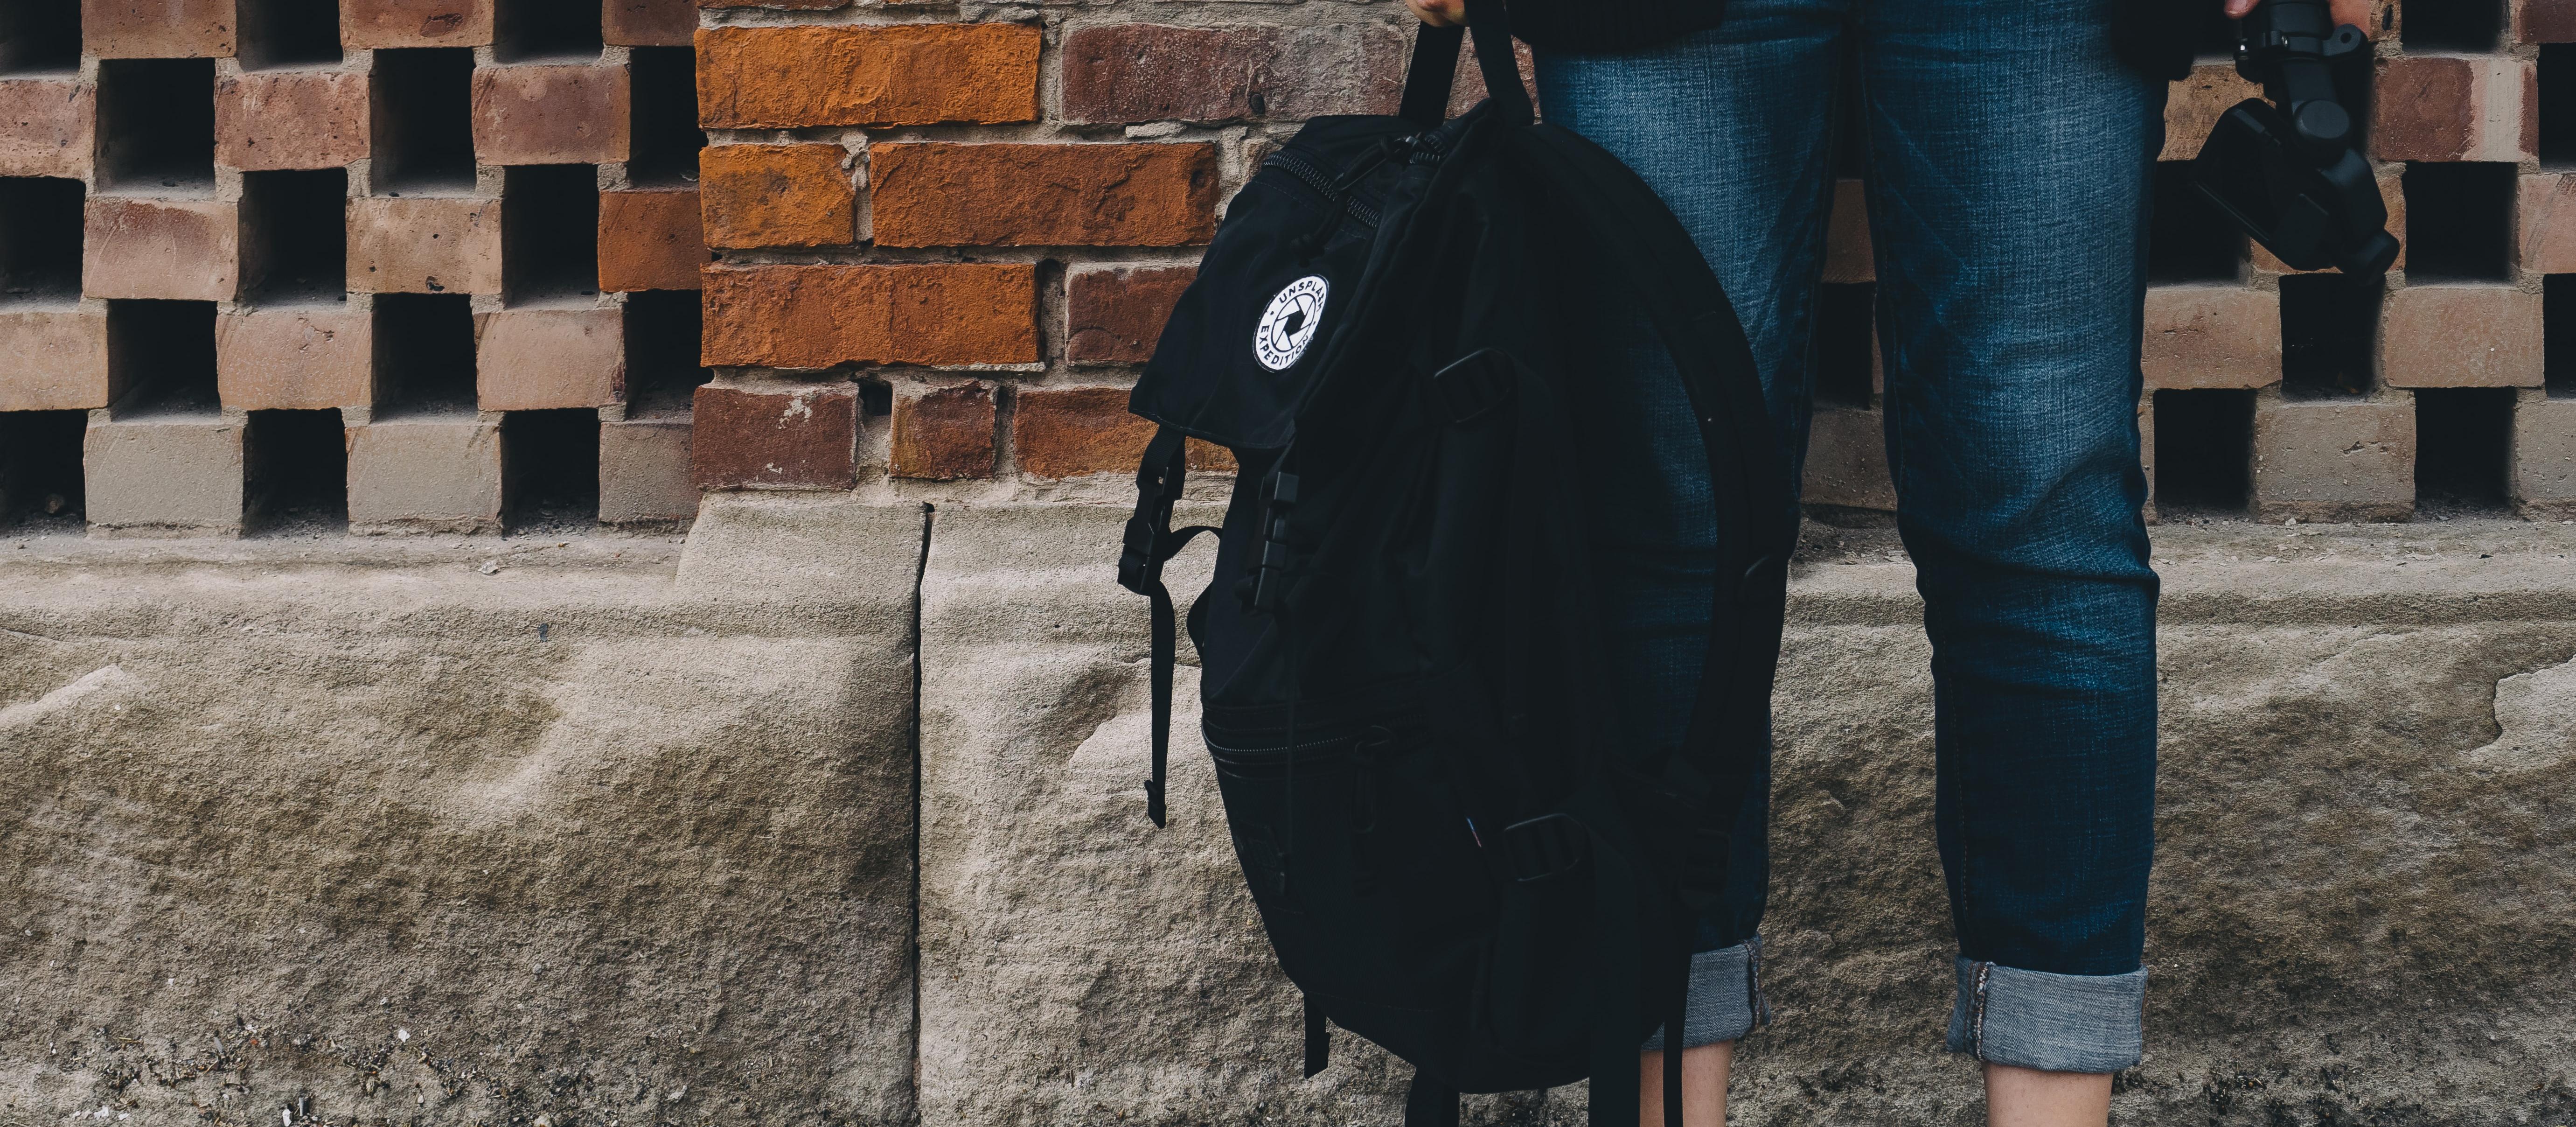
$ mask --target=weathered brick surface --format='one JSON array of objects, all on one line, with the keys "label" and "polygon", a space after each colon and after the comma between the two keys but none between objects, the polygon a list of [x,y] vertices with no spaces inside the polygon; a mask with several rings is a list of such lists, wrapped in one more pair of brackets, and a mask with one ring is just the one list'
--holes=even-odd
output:
[{"label": "weathered brick surface", "polygon": [[856,446],[860,409],[857,386],[844,382],[821,384],[742,386],[707,385],[696,390],[691,454],[695,483],[705,489],[764,488],[847,489],[856,482]]},{"label": "weathered brick surface", "polygon": [[0,411],[91,409],[107,406],[112,396],[105,315],[99,311],[80,309],[35,309],[0,306]]},{"label": "weathered brick surface", "polygon": [[1035,319],[1036,270],[1021,263],[713,267],[704,274],[706,316],[703,359],[706,364],[818,369],[846,362],[911,363],[937,365],[1028,363],[1040,359]]},{"label": "weathered brick surface", "polygon": [[593,164],[627,160],[630,142],[631,94],[628,75],[624,66],[581,64],[521,64],[477,68],[472,79],[473,139],[477,161],[488,165]]},{"label": "weathered brick surface", "polygon": [[511,309],[475,315],[477,398],[483,411],[506,411],[607,406],[624,401],[626,389],[622,310],[603,309]]},{"label": "weathered brick surface", "polygon": [[2254,507],[2258,520],[2383,521],[2407,519],[2414,507],[2415,408],[2411,398],[2380,402],[2289,401],[2257,405],[2254,426]]},{"label": "weathered brick surface", "polygon": [[500,531],[503,500],[503,453],[498,425],[467,414],[397,416],[350,429],[347,438],[348,516],[353,532],[426,531],[453,533],[492,533]]},{"label": "weathered brick surface", "polygon": [[2559,171],[2523,175],[2519,181],[2517,234],[2519,265],[2534,272],[2548,274],[2576,272],[2576,178]]},{"label": "weathered brick surface", "polygon": [[2512,463],[2512,493],[2527,518],[2557,520],[2576,519],[2576,401],[2525,394],[2516,403],[2513,416]]},{"label": "weathered brick surface", "polygon": [[2516,38],[2523,43],[2551,43],[2576,41],[2576,0],[2514,0]]},{"label": "weathered brick surface", "polygon": [[2498,57],[2409,56],[2380,61],[2375,99],[2376,121],[2371,137],[2372,150],[2384,161],[2519,161],[2535,156],[2538,145],[2538,110],[2532,62]]},{"label": "weathered brick surface", "polygon": [[603,290],[614,292],[697,289],[700,275],[710,258],[701,227],[700,192],[693,190],[635,190],[605,193],[601,196],[599,227],[599,284]]},{"label": "weathered brick surface", "polygon": [[494,30],[493,0],[340,0],[343,44],[352,49],[479,46],[491,44]]},{"label": "weathered brick surface", "polygon": [[1079,270],[1067,279],[1068,338],[1065,352],[1069,361],[1099,363],[1142,363],[1150,358],[1171,311],[1196,274],[1196,267],[1122,267]]},{"label": "weathered brick surface", "polygon": [[2279,294],[2233,285],[2152,286],[2147,293],[2142,363],[2148,388],[2245,388],[2266,386],[2281,380],[2283,343]]},{"label": "weathered brick surface", "polygon": [[93,531],[139,535],[235,536],[241,529],[244,498],[243,427],[219,416],[177,417],[165,415],[91,424],[83,440],[86,515]]},{"label": "weathered brick surface", "polygon": [[690,46],[698,23],[698,5],[692,0],[604,0],[603,39],[607,44],[630,46]]},{"label": "weathered brick surface", "polygon": [[226,407],[243,410],[363,407],[373,405],[373,337],[370,313],[351,302],[332,307],[239,308],[216,318],[216,353],[219,396]]},{"label": "weathered brick surface", "polygon": [[[227,57],[234,55],[237,28],[234,0],[80,0],[84,54],[107,58]],[[67,0],[32,0],[44,3],[63,3]]]},{"label": "weathered brick surface", "polygon": [[2247,99],[2261,96],[2261,87],[2238,76],[2231,61],[2197,65],[2189,77],[2171,86],[2167,103],[2165,145],[2159,159],[2167,161],[2189,160],[2198,156],[2212,129],[2227,110]]},{"label": "weathered brick surface", "polygon": [[1213,234],[1217,196],[1217,151],[1205,144],[1101,144],[1097,145],[906,143],[877,146],[871,150],[872,226],[877,243],[890,246],[1031,245],[1171,246],[1204,242]]},{"label": "weathered brick surface", "polygon": [[1393,113],[1399,99],[1409,44],[1405,38],[1384,25],[1270,26],[1191,28],[1152,24],[1128,24],[1082,28],[1064,37],[1064,109],[1066,120],[1081,122],[1220,121],[1274,117],[1296,119],[1328,114]]},{"label": "weathered brick surface", "polygon": [[237,290],[240,232],[237,204],[207,200],[151,200],[93,196],[86,204],[83,287],[89,295],[111,298],[230,301]]},{"label": "weathered brick surface", "polygon": [[824,144],[715,146],[700,152],[700,182],[707,242],[714,247],[737,248],[845,246],[856,240],[856,187],[843,163],[848,154],[840,146]]},{"label": "weathered brick surface", "polygon": [[0,79],[0,176],[87,177],[92,164],[95,109],[95,88],[68,77]]},{"label": "weathered brick surface", "polygon": [[895,403],[889,472],[896,477],[947,480],[991,477],[995,469],[997,411],[992,389],[980,383],[933,388],[919,395],[901,398]]},{"label": "weathered brick surface", "polygon": [[687,520],[694,516],[700,495],[692,474],[692,425],[685,414],[674,417],[643,418],[604,423],[600,429],[599,519],[608,525]]},{"label": "weathered brick surface", "polygon": [[362,292],[499,294],[502,285],[501,206],[499,200],[444,197],[366,198],[353,200],[350,206],[348,268],[352,289]]},{"label": "weathered brick surface", "polygon": [[215,92],[217,163],[246,170],[337,168],[367,157],[370,152],[369,84],[367,75],[351,72],[251,72],[218,79]]},{"label": "weathered brick surface", "polygon": [[998,23],[965,25],[908,25],[873,27],[723,28],[701,30],[697,35],[701,122],[714,128],[787,128],[807,126],[916,125],[949,122],[994,123],[1029,121],[1038,117],[1037,68],[1042,35],[1036,27]]},{"label": "weathered brick surface", "polygon": [[1127,411],[1128,389],[1116,387],[1079,387],[1075,388],[1026,388],[1015,396],[1011,436],[1021,472],[1044,478],[1062,478],[1101,473],[1133,472],[1155,425]]},{"label": "weathered brick surface", "polygon": [[2543,308],[2541,295],[2502,285],[2434,285],[2405,287],[2389,294],[2383,309],[2381,363],[2384,380],[2393,387],[2465,387],[2540,386],[2543,381]]}]

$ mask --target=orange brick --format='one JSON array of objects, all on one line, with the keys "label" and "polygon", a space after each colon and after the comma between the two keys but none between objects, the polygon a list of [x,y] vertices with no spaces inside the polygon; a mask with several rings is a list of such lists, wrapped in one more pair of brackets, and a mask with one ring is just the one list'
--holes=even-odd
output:
[{"label": "orange brick", "polygon": [[1141,363],[1151,358],[1165,323],[1180,297],[1196,276],[1195,266],[1155,268],[1127,268],[1083,270],[1072,274],[1067,283],[1069,328],[1066,358],[1075,362]]},{"label": "orange brick", "polygon": [[237,290],[240,234],[237,205],[209,200],[155,200],[96,197],[87,200],[84,239],[83,291],[93,297],[211,301],[232,300]]},{"label": "orange brick", "polygon": [[0,412],[105,408],[120,389],[111,385],[105,313],[67,307],[51,309],[0,309]]},{"label": "orange brick", "polygon": [[2266,387],[2281,380],[2283,349],[2279,294],[2233,285],[2150,286],[2146,298],[2142,363],[2147,387],[2155,389]]},{"label": "orange brick", "polygon": [[603,40],[610,45],[635,46],[690,46],[698,23],[698,5],[692,0],[603,0]]},{"label": "orange brick", "polygon": [[215,95],[217,163],[246,170],[313,169],[345,166],[370,154],[370,122],[368,76],[355,72],[253,72],[217,80]]},{"label": "orange brick", "polygon": [[1114,387],[1083,387],[1055,389],[1022,389],[1016,396],[1011,438],[1020,470],[1037,477],[1062,478],[1092,474],[1133,472],[1156,425],[1127,411],[1129,389]]},{"label": "orange brick", "polygon": [[947,480],[990,477],[995,470],[996,409],[991,389],[979,383],[937,389],[897,402],[894,413],[890,473],[896,477]]},{"label": "orange brick", "polygon": [[622,310],[611,308],[587,309],[509,309],[475,316],[477,396],[481,410],[499,411],[592,407],[622,403],[625,398],[625,366]]},{"label": "orange brick", "polygon": [[373,404],[371,316],[350,302],[328,307],[241,308],[216,319],[217,382],[221,403],[234,409],[323,409]]},{"label": "orange brick", "polygon": [[479,46],[492,44],[494,26],[492,0],[340,0],[343,44],[352,49]]},{"label": "orange brick", "polygon": [[2522,292],[2506,284],[2482,285],[2414,285],[2390,292],[2382,312],[2381,359],[2383,379],[2392,387],[2416,388],[2538,386],[2543,384],[2543,302],[2540,294]]},{"label": "orange brick", "polygon": [[733,248],[846,246],[856,242],[856,192],[850,174],[841,166],[846,151],[832,144],[713,146],[700,152],[704,222],[709,245]]},{"label": "orange brick", "polygon": [[818,370],[848,361],[946,365],[1031,363],[1039,359],[1035,316],[1036,268],[1028,264],[871,264],[732,267],[711,268],[704,273],[705,297],[704,364]]},{"label": "orange brick", "polygon": [[2537,150],[2536,72],[2532,61],[2498,57],[2405,56],[2380,60],[2374,100],[2376,123],[2371,132],[2371,148],[2380,159],[2394,161],[2473,161],[2512,162],[2532,158]]},{"label": "orange brick", "polygon": [[72,77],[0,80],[0,176],[31,176],[85,178],[90,173],[95,112],[95,90]]},{"label": "orange brick", "polygon": [[2165,145],[2159,159],[2163,161],[2184,161],[2196,158],[2212,130],[2226,111],[2245,100],[2262,95],[2260,86],[2239,77],[2232,62],[2196,65],[2188,78],[2171,83],[2165,114]]},{"label": "orange brick", "polygon": [[613,292],[645,290],[692,290],[699,287],[699,274],[709,261],[709,252],[701,230],[699,192],[694,190],[641,190],[604,193],[601,199],[598,254],[600,288]]},{"label": "orange brick", "polygon": [[711,28],[696,33],[701,122],[712,128],[773,128],[1024,122],[1038,119],[1037,82],[1042,33],[1034,26],[995,24],[923,24],[865,27]]},{"label": "orange brick", "polygon": [[595,164],[627,160],[630,146],[631,91],[626,67],[585,64],[527,64],[476,68],[472,84],[473,139],[477,161],[490,165]]},{"label": "orange brick", "polygon": [[1202,144],[1005,144],[910,143],[877,146],[871,149],[871,201],[874,240],[886,246],[1027,245],[1173,246],[1206,242],[1214,232],[1217,177],[1215,146]]},{"label": "orange brick", "polygon": [[[80,0],[83,54],[105,58],[230,57],[235,53],[236,25],[234,0]],[[64,0],[34,0],[43,3],[60,3]]]},{"label": "orange brick", "polygon": [[501,204],[499,200],[446,197],[368,197],[350,201],[348,268],[351,289],[362,292],[498,294],[501,290]]}]

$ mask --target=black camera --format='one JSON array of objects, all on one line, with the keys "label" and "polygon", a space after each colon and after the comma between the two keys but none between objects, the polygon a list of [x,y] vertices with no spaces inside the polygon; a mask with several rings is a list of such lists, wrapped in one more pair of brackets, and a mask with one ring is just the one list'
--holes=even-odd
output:
[{"label": "black camera", "polygon": [[2193,185],[2264,246],[2295,270],[2314,270],[2331,266],[2353,275],[2385,274],[2401,247],[2386,231],[2387,209],[2372,169],[2357,147],[2358,128],[2336,91],[2335,69],[2367,62],[2367,39],[2357,27],[2333,25],[2327,0],[2264,0],[2239,23],[2238,74],[2263,85],[2266,99],[2247,99],[2223,115],[2192,166]]}]

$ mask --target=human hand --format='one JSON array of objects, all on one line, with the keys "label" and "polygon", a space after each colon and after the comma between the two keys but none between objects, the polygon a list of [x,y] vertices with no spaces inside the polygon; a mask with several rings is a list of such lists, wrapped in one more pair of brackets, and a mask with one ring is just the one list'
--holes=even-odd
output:
[{"label": "human hand", "polygon": [[[2330,0],[2331,17],[2336,25],[2351,25],[2360,29],[2367,38],[2375,35],[2372,0]],[[2255,7],[2259,0],[2225,0],[2225,14],[2231,18],[2241,19]]]},{"label": "human hand", "polygon": [[1426,24],[1437,27],[1457,26],[1465,21],[1465,0],[1406,0],[1408,8]]}]

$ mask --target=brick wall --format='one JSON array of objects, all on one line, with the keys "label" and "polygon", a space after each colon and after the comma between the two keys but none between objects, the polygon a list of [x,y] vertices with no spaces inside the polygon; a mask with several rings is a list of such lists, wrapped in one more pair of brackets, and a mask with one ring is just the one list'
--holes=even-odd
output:
[{"label": "brick wall", "polygon": [[[1124,392],[1228,199],[1266,151],[1311,115],[1392,109],[1410,21],[1394,4],[1123,3],[952,8],[810,0],[319,0],[87,0],[0,11],[0,507],[116,530],[229,531],[295,515],[367,528],[497,529],[514,512],[622,521],[685,519],[698,488],[858,489],[893,496],[1114,498],[1146,430],[1123,413]],[[2576,0],[2419,0],[2385,4],[2369,145],[2410,254],[2382,287],[2292,271],[2213,224],[2169,162],[2160,175],[2141,416],[2161,516],[2325,520],[2499,511],[2576,517],[2576,336],[2551,349],[2554,326],[2576,320]],[[1891,508],[1868,332],[1871,274],[1854,161],[1846,161],[1827,268],[1810,502],[1847,513]],[[2174,88],[2167,162],[2187,160],[2219,111],[2251,91],[2214,61]]]}]

